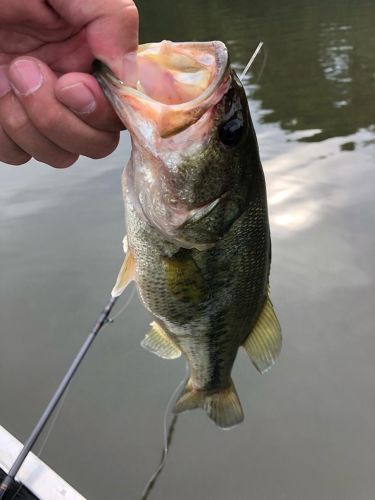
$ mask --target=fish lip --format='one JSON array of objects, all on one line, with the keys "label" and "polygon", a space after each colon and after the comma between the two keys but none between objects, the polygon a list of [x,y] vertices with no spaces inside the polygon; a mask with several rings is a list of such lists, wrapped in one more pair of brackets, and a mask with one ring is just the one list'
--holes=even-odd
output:
[{"label": "fish lip", "polygon": [[99,60],[95,59],[92,64],[92,71],[93,75],[98,82],[105,95],[115,108],[120,105],[121,105],[121,101],[116,92],[114,92],[114,88],[120,89],[124,87],[124,82],[117,78],[111,70],[106,64]]},{"label": "fish lip", "polygon": [[[216,62],[218,70],[216,76],[208,86],[205,91],[192,100],[178,104],[162,104],[175,112],[185,111],[199,107],[207,100],[208,100],[223,81],[228,71],[230,64],[227,48],[223,42],[219,41],[213,41],[209,42],[176,42],[176,44],[184,46],[214,47]],[[159,105],[162,103],[128,85],[123,81],[116,77],[110,68],[99,60],[95,60],[92,66],[93,74],[103,89],[105,94],[114,106],[119,105],[122,101],[116,94],[133,96],[150,102]],[[144,49],[154,44],[143,44],[138,47]]]}]

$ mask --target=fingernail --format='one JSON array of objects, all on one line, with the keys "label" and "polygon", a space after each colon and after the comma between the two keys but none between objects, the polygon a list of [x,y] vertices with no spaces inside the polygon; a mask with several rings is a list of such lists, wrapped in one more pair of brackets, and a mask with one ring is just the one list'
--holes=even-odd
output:
[{"label": "fingernail", "polygon": [[90,113],[94,111],[96,107],[96,101],[94,95],[88,87],[82,83],[77,83],[62,88],[60,91],[60,100],[67,106],[75,112],[82,114],[86,114]]},{"label": "fingernail", "polygon": [[9,71],[10,82],[16,93],[25,96],[30,94],[39,89],[43,81],[43,76],[38,65],[35,61],[28,59],[21,59],[11,64]]},{"label": "fingernail", "polygon": [[4,65],[3,65],[1,66],[0,67],[0,97],[1,97],[7,93],[11,89],[8,77],[7,75],[8,71],[8,67]]}]

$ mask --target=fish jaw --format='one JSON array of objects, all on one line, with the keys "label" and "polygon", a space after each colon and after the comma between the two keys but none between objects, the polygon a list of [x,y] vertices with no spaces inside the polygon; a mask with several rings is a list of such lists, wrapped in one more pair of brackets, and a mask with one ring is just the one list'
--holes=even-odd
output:
[{"label": "fish jaw", "polygon": [[118,115],[132,135],[142,143],[155,144],[155,149],[160,147],[159,139],[163,139],[176,135],[198,121],[205,112],[219,101],[228,85],[229,58],[225,45],[219,41],[194,43],[190,42],[175,43],[168,41],[156,43],[140,45],[137,54],[139,80],[135,87],[129,86],[119,79],[103,64],[98,61],[94,63],[93,72]]}]

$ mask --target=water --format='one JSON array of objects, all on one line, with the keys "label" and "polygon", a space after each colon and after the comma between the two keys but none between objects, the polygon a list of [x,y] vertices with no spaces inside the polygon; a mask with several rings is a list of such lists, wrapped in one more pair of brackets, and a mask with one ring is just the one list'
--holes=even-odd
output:
[{"label": "water", "polygon": [[[156,499],[317,500],[369,500],[375,493],[374,303],[375,285],[374,233],[375,135],[373,98],[375,89],[374,34],[375,3],[363,0],[287,1],[192,1],[182,4],[161,0],[157,3],[139,2],[143,41],[202,39],[221,39],[228,44],[234,66],[241,70],[261,39],[265,45],[246,82],[267,181],[273,242],[272,296],[284,331],[284,347],[280,361],[270,373],[260,377],[242,352],[238,356],[233,375],[245,412],[245,424],[227,433],[216,429],[202,411],[181,416],[167,466],[152,496]],[[0,167],[0,395],[0,423],[20,439],[25,439],[106,300],[122,259],[123,217],[119,178],[130,149],[126,133],[117,151],[103,162],[84,159],[67,171],[57,171],[35,163],[20,168]],[[162,417],[168,398],[184,374],[183,361],[163,361],[138,347],[150,319],[136,297],[123,315],[99,337],[71,387],[64,408],[41,457],[90,500],[137,498],[159,458],[162,441]]]}]

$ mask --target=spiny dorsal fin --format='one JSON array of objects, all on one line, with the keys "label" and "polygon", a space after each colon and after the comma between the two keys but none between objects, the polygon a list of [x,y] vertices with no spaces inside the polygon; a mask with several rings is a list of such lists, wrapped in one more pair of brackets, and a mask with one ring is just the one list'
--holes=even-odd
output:
[{"label": "spiny dorsal fin", "polygon": [[121,295],[126,288],[129,283],[135,279],[135,261],[133,256],[130,250],[128,249],[127,236],[125,236],[123,242],[124,251],[126,255],[117,278],[116,283],[111,293],[112,297],[117,297]]},{"label": "spiny dorsal fin", "polygon": [[243,346],[253,363],[260,373],[264,373],[270,369],[275,362],[280,352],[282,343],[281,328],[273,308],[273,306],[268,296],[267,297],[264,306],[252,331],[243,344]]},{"label": "spiny dorsal fin", "polygon": [[222,428],[228,429],[242,422],[244,417],[242,408],[236,390],[231,380],[230,387],[211,393],[201,390],[194,390],[190,379],[177,402],[174,409],[174,413],[179,413],[197,408],[203,408],[216,425]]},{"label": "spiny dorsal fin", "polygon": [[147,333],[145,337],[141,343],[141,346],[153,353],[164,359],[175,359],[181,356],[181,351],[168,336],[162,328],[156,322],[152,322],[150,326],[151,326],[151,330]]}]

